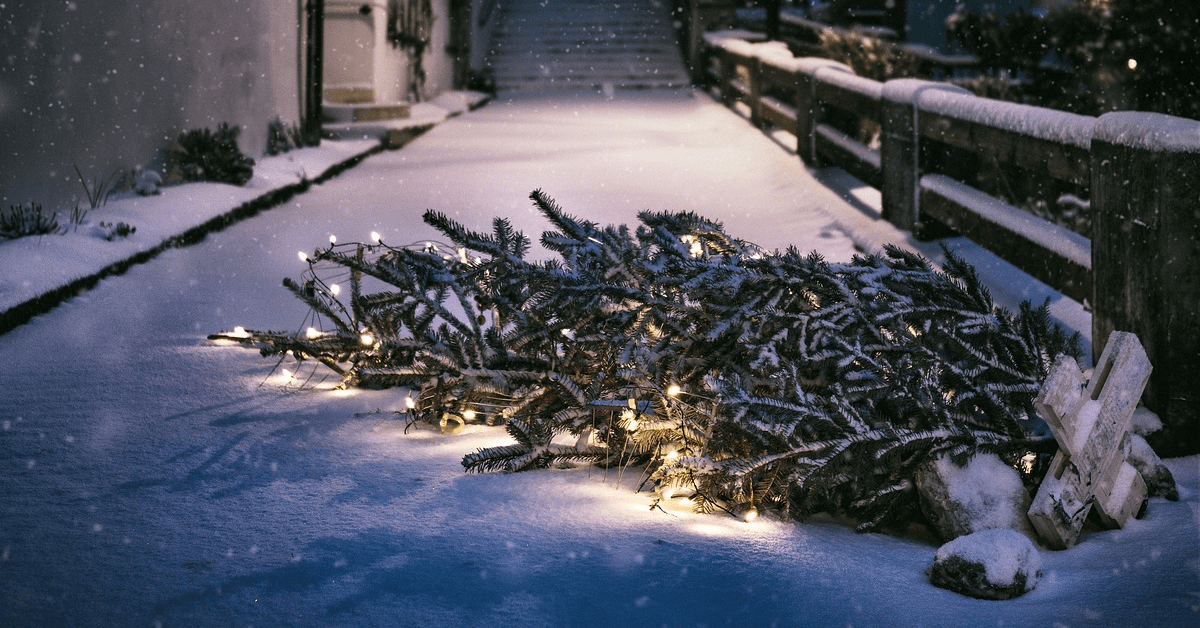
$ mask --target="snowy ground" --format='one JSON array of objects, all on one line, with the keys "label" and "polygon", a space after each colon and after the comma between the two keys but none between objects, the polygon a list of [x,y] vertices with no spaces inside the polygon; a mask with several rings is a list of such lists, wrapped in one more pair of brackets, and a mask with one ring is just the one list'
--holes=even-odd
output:
[{"label": "snowy ground", "polygon": [[[1200,619],[1200,457],[1170,460],[1183,496],[1180,502],[1152,501],[1146,518],[1114,532],[1088,531],[1072,551],[1042,553],[1045,576],[1036,591],[1011,602],[982,602],[934,588],[923,577],[937,546],[927,538],[860,535],[828,519],[797,524],[762,518],[748,525],[724,516],[691,514],[683,507],[651,512],[649,496],[632,492],[638,473],[580,469],[505,475],[465,475],[458,464],[463,454],[507,440],[501,429],[477,427],[455,437],[415,430],[379,412],[402,403],[395,391],[332,391],[326,381],[300,388],[254,352],[208,344],[204,335],[236,326],[299,329],[307,312],[278,283],[304,269],[295,253],[379,231],[387,242],[407,244],[433,235],[418,219],[425,208],[439,209],[476,228],[505,215],[535,237],[544,228],[525,198],[535,187],[547,190],[570,212],[601,222],[630,222],[639,209],[688,209],[724,221],[732,234],[773,248],[792,244],[844,260],[875,226],[837,194],[817,184],[794,156],[712,101],[683,94],[636,94],[606,99],[546,100],[529,95],[448,120],[401,151],[383,153],[299,197],[185,249],[170,250],[0,338],[0,624],[17,626],[289,626],[1194,626]],[[55,270],[46,262],[21,269],[34,279]],[[190,207],[169,190],[167,212]]]}]

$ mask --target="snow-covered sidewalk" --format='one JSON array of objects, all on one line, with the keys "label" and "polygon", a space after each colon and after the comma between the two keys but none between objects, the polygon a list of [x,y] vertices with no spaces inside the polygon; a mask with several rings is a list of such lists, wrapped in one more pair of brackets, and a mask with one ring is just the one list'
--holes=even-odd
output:
[{"label": "snow-covered sidewalk", "polygon": [[474,427],[455,437],[412,428],[384,413],[404,403],[395,391],[337,391],[305,368],[291,379],[253,351],[209,344],[205,335],[237,326],[298,330],[307,310],[278,284],[304,270],[296,252],[381,233],[385,242],[404,244],[434,237],[419,216],[431,207],[479,229],[501,215],[536,238],[545,226],[525,198],[535,187],[549,192],[570,213],[603,223],[632,222],[640,209],[690,210],[724,222],[731,234],[773,248],[791,244],[845,260],[878,226],[812,177],[798,160],[709,98],[673,92],[549,100],[526,94],[444,122],[402,150],[373,155],[351,170],[188,248],[172,249],[0,337],[0,624],[27,626],[140,626],[279,625],[308,626],[918,626],[1186,626],[1200,618],[1200,457],[1168,461],[1179,483],[1181,502],[1151,501],[1147,517],[1115,532],[1086,532],[1074,550],[1043,553],[1044,578],[1036,590],[1018,600],[985,603],[935,588],[924,577],[937,545],[928,539],[855,534],[848,526],[824,519],[798,524],[764,517],[752,523],[675,508],[650,510],[651,498],[634,492],[638,470],[550,470],[511,475],[465,475],[458,462],[464,454],[508,440],[500,428]]},{"label": "snow-covered sidewalk", "polygon": [[[0,241],[0,334],[96,283],[99,279],[122,272],[131,265],[145,262],[170,247],[188,243],[304,192],[310,184],[331,178],[382,147],[380,139],[391,129],[419,129],[433,126],[482,102],[485,95],[472,93],[446,93],[434,101],[414,106],[411,118],[383,123],[344,123],[327,125],[326,132],[337,140],[323,142],[319,148],[303,148],[256,160],[253,178],[244,186],[204,182],[165,186],[161,195],[139,196],[130,191],[111,196],[99,207],[88,209],[86,199],[79,203],[85,211],[82,224],[70,224],[69,216],[60,211],[57,219],[65,234]],[[122,223],[134,229],[128,236],[109,237],[111,226]]]}]

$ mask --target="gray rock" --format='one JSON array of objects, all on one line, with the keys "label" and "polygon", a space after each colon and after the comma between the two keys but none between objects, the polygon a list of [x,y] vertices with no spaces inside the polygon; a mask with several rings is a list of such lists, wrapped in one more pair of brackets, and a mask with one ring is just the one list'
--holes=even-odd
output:
[{"label": "gray rock", "polygon": [[1163,497],[1171,501],[1178,501],[1179,495],[1173,475],[1170,470],[1153,450],[1144,437],[1130,432],[1130,448],[1127,457],[1128,462],[1139,472],[1146,484],[1148,497]]},{"label": "gray rock", "polygon": [[927,573],[931,583],[939,587],[976,598],[994,600],[1012,599],[1034,589],[1041,574],[1041,560],[1037,548],[1025,535],[1010,529],[990,529],[960,537],[940,547]]},{"label": "gray rock", "polygon": [[993,454],[977,454],[970,459],[964,467],[959,467],[947,457],[940,458],[925,465],[916,475],[915,480],[922,510],[934,531],[943,541],[950,541],[961,536],[984,530],[1001,528],[1017,530],[1031,539],[1037,538],[1026,516],[1031,500],[1021,481],[1020,474]]}]

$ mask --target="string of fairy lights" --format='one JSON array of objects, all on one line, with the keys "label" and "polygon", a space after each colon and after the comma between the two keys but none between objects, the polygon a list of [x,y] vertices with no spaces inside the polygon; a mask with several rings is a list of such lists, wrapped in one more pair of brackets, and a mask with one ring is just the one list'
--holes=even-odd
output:
[{"label": "string of fairy lights", "polygon": [[[582,430],[576,446],[580,448],[608,444],[595,441],[596,412],[609,412],[608,422],[632,436],[640,430],[676,430],[682,437],[673,441],[659,441],[654,444],[653,465],[648,465],[643,480],[649,479],[649,467],[654,465],[659,476],[655,489],[660,499],[689,504],[700,491],[694,477],[679,465],[682,459],[696,454],[701,445],[683,423],[689,413],[706,413],[702,405],[707,404],[710,413],[717,400],[683,390],[679,384],[669,383],[663,389],[633,386],[626,389],[627,399],[591,400],[593,426]],[[344,317],[344,321],[328,321],[315,309],[310,309],[295,334],[295,338],[310,341],[329,339],[349,344],[353,335],[357,335],[357,345],[351,351],[369,355],[380,348],[381,335],[366,322],[357,319],[353,309],[343,301],[348,291],[342,286],[362,281],[349,266],[329,260],[337,252],[349,252],[361,261],[399,251],[421,251],[441,257],[447,264],[481,264],[481,257],[472,257],[467,249],[432,240],[422,240],[399,246],[386,244],[378,231],[372,231],[367,242],[340,242],[335,235],[329,235],[329,245],[311,254],[298,250],[297,259],[308,266],[302,275],[303,288],[308,296],[319,298],[331,311]],[[407,418],[405,432],[418,422],[432,423],[448,434],[460,433],[469,423],[504,424],[520,399],[497,388],[473,389],[468,398],[448,399],[436,388],[432,390],[409,391],[403,401],[403,409],[394,412]],[[289,350],[279,359],[268,378],[281,368],[286,385],[312,386],[320,364],[315,364],[305,378],[281,366],[289,356],[303,362],[303,356]],[[758,517],[758,510],[750,499],[743,503],[730,506],[721,503],[709,504],[748,522]],[[704,243],[698,237],[686,235],[680,238],[693,259],[706,254]],[[223,340],[250,341],[255,334],[240,326],[213,337]],[[343,387],[349,370],[321,361],[343,376]],[[574,341],[573,329],[562,329],[563,342]],[[685,471],[681,476],[669,472],[676,467]],[[655,406],[662,408],[665,417],[657,417]],[[687,397],[694,397],[699,403],[687,401]],[[330,331],[328,322],[339,329]]]}]

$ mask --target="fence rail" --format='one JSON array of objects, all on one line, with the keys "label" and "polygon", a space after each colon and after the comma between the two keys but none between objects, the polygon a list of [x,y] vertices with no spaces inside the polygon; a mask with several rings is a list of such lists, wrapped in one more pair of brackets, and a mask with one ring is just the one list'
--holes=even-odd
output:
[{"label": "fence rail", "polygon": [[[878,82],[855,75],[848,67],[828,60],[793,57],[782,44],[754,44],[741,37],[707,33],[692,60],[694,75],[729,107],[745,106],[754,125],[780,128],[796,135],[797,153],[810,166],[839,166],[882,192],[883,218],[921,238],[948,226],[1066,295],[1093,307],[1093,352],[1098,355],[1112,330],[1137,332],[1156,367],[1144,399],[1171,429],[1171,444],[1189,452],[1200,451],[1200,321],[1200,122],[1153,114],[1113,113],[1096,118],[976,97],[948,84],[912,79]],[[1004,201],[977,185],[990,176],[992,185],[1006,186],[1005,173],[1015,173],[1041,191],[1067,190],[1090,199],[1091,232],[1083,236]]]}]

